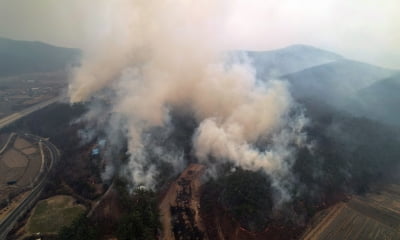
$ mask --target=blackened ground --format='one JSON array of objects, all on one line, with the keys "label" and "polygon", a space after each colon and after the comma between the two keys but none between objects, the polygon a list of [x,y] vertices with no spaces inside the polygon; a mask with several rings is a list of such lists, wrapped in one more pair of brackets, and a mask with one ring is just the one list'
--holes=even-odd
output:
[{"label": "blackened ground", "polygon": [[295,163],[291,171],[295,180],[291,189],[292,200],[286,203],[278,209],[272,210],[271,198],[274,194],[267,177],[257,177],[257,173],[246,174],[246,170],[233,173],[226,171],[216,180],[204,185],[201,201],[201,213],[206,223],[207,233],[210,239],[220,239],[224,236],[230,239],[297,239],[311,218],[319,211],[341,201],[347,201],[350,194],[363,194],[369,192],[371,185],[386,181],[387,176],[393,176],[398,169],[400,160],[400,131],[396,128],[363,118],[354,117],[347,113],[338,112],[328,106],[310,101],[303,101],[307,115],[311,120],[311,124],[306,130],[310,140],[315,146],[311,149],[298,149]]},{"label": "blackened ground", "polygon": [[[219,201],[221,190],[221,188],[214,183],[209,183],[203,186],[203,193],[201,199],[201,216],[206,228],[206,234],[209,239],[221,239],[244,240],[260,240],[269,239],[273,240],[284,239],[297,239],[304,230],[304,227],[281,221],[271,221],[266,222],[264,228],[258,231],[250,231],[242,226],[242,224],[236,219],[243,220],[240,216],[233,216],[230,210],[225,208]],[[258,212],[263,212],[263,209],[257,209]],[[265,214],[269,214],[271,213],[267,210]]]},{"label": "blackened ground", "polygon": [[171,222],[172,220],[173,231],[175,239],[180,239],[184,240],[185,239],[202,240],[204,237],[204,233],[197,227],[195,218],[196,212],[191,208],[192,190],[192,185],[190,180],[184,178],[180,178],[176,183],[180,186],[176,198],[176,206],[170,206],[170,213],[172,217]]}]

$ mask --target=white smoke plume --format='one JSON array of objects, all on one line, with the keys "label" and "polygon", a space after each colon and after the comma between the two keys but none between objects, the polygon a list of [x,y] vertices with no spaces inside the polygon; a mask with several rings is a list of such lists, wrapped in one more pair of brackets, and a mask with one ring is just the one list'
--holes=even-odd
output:
[{"label": "white smoke plume", "polygon": [[[303,145],[306,138],[302,128],[307,124],[307,119],[301,114],[293,114],[295,106],[285,83],[277,80],[264,82],[258,81],[249,60],[242,56],[239,61],[225,53],[230,41],[225,30],[226,20],[230,14],[229,1],[223,0],[115,0],[109,2],[104,15],[107,25],[91,47],[87,51],[81,67],[76,70],[69,89],[71,102],[84,101],[104,88],[113,90],[111,112],[123,119],[124,124],[119,126],[112,125],[111,129],[123,128],[128,140],[129,164],[123,170],[131,176],[133,184],[153,187],[158,170],[156,165],[149,161],[148,152],[143,150],[155,143],[147,133],[154,129],[158,129],[168,135],[168,131],[174,131],[170,124],[170,110],[180,110],[192,113],[198,125],[196,132],[193,137],[193,151],[198,160],[212,167],[214,160],[218,162],[230,162],[237,166],[252,170],[261,169],[271,176],[276,187],[280,189],[280,182],[289,175],[293,159],[294,146]],[[182,152],[173,150],[174,154],[166,154],[165,147],[158,145],[154,149],[154,154],[159,155],[179,169],[185,167]],[[261,151],[255,146],[260,140],[268,142],[268,147]]]}]

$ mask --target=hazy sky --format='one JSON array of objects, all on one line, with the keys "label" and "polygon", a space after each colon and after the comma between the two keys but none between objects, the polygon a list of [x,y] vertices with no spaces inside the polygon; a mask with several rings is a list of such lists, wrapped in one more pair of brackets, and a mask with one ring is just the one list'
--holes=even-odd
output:
[{"label": "hazy sky", "polygon": [[[400,0],[250,0],[231,0],[230,18],[227,27],[229,36],[227,45],[237,48],[267,50],[298,43],[309,44],[336,52],[350,58],[388,67],[400,68]],[[17,39],[32,40],[38,40],[58,45],[83,48],[99,36],[107,24],[108,10],[111,0],[0,0],[0,36]]]}]

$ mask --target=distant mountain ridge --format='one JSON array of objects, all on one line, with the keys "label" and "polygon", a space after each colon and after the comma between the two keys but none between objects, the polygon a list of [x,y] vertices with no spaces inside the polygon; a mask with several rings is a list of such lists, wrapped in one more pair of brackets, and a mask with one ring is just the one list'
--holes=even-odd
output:
[{"label": "distant mountain ridge", "polygon": [[293,95],[300,98],[311,97],[325,101],[334,106],[338,106],[342,104],[342,100],[353,95],[358,91],[376,82],[396,74],[396,71],[375,66],[368,64],[346,59],[343,58],[337,61],[305,69],[282,77],[290,82]]},{"label": "distant mountain ridge", "polygon": [[377,82],[369,86],[358,91],[354,96],[350,98],[346,107],[357,115],[361,116],[365,116],[388,123],[388,124],[400,126],[400,73],[395,75]]},{"label": "distant mountain ridge", "polygon": [[257,71],[258,78],[263,79],[278,77],[303,70],[312,67],[336,61],[343,59],[343,57],[335,53],[310,46],[298,44],[300,45],[293,45],[280,49],[268,51],[244,51],[253,61],[253,63]]},{"label": "distant mountain ridge", "polygon": [[37,72],[45,72],[61,70],[66,68],[69,64],[73,64],[79,57],[81,55],[81,51],[77,49],[58,47],[41,42],[29,41],[22,41],[9,39],[0,37],[0,77]]},{"label": "distant mountain ridge", "polygon": [[257,71],[257,77],[262,80],[279,79],[288,82],[293,96],[300,101],[312,101],[316,103],[326,104],[338,110],[346,112],[352,115],[364,117],[384,122],[393,125],[400,126],[400,71],[376,66],[358,61],[354,61],[332,52],[306,45],[294,45],[285,48],[269,51],[244,51],[252,61]]},{"label": "distant mountain ridge", "polygon": [[[400,97],[400,71],[380,67],[348,59],[338,54],[332,52],[306,45],[293,45],[285,48],[268,51],[238,51],[244,53],[249,57],[257,71],[257,76],[260,80],[277,79],[288,81],[293,96],[297,99],[306,99],[319,102],[324,102],[340,110],[346,111],[359,116],[363,116],[395,124],[400,125]],[[82,52],[78,49],[58,47],[39,42],[22,41],[0,38],[0,77],[39,72],[46,72],[66,69],[69,65],[77,63]]]}]

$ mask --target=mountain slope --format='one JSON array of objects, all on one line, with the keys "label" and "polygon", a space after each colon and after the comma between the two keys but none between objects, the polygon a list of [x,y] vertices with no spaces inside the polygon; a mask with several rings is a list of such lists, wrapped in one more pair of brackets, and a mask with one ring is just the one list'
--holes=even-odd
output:
[{"label": "mountain slope", "polygon": [[312,98],[318,100],[324,101],[336,107],[342,106],[347,99],[355,94],[361,89],[366,87],[382,79],[387,78],[395,74],[396,71],[346,59],[342,59],[335,62],[324,64],[319,66],[313,67],[294,73],[282,77],[290,82],[293,95],[298,98]]},{"label": "mountain slope", "polygon": [[342,57],[334,53],[306,45],[293,45],[288,47],[270,51],[246,51],[247,55],[252,59],[257,71],[259,79],[265,79],[271,77],[277,77],[291,73],[297,72],[308,68],[340,60]]},{"label": "mountain slope", "polygon": [[346,106],[349,110],[357,115],[368,117],[388,123],[394,125],[400,126],[400,74],[391,77],[377,82],[369,86],[358,91],[356,95],[349,99],[348,105]]},{"label": "mountain slope", "polygon": [[40,42],[20,41],[3,38],[0,38],[0,76],[8,76],[36,72],[46,72],[64,69],[68,64],[72,64],[80,55],[80,51],[76,49],[57,47]]}]

